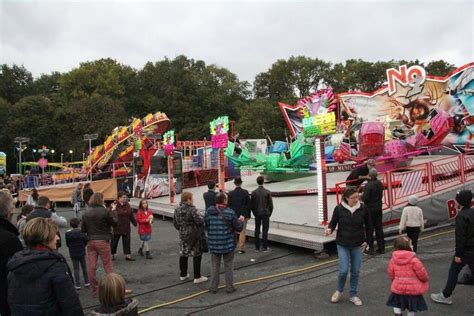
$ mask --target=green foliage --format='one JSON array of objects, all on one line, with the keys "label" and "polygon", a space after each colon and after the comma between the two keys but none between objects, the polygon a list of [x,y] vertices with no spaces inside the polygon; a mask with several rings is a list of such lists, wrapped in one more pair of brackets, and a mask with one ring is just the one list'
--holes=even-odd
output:
[{"label": "green foliage", "polygon": [[5,64],[0,66],[0,97],[13,104],[21,99],[21,98],[30,94],[30,85],[32,84],[33,80],[32,74],[23,66],[14,65],[11,67]]},{"label": "green foliage", "polygon": [[[74,149],[76,159],[88,148],[82,134],[99,132],[99,139],[93,143],[98,144],[117,126],[128,125],[131,117],[143,118],[146,114],[160,111],[165,112],[171,120],[179,140],[209,138],[209,122],[219,116],[228,115],[230,120],[236,121],[235,131],[240,133],[242,138],[263,138],[262,127],[273,140],[284,139],[286,124],[278,106],[279,101],[291,104],[317,89],[330,86],[337,92],[353,90],[373,91],[381,87],[386,80],[386,69],[402,64],[424,66],[420,61],[385,61],[370,62],[359,59],[351,59],[341,63],[332,64],[317,58],[298,56],[278,60],[266,71],[256,75],[252,88],[247,81],[240,81],[235,74],[226,69],[181,55],[173,59],[165,58],[161,60],[147,63],[140,69],[136,70],[109,58],[81,63],[78,68],[65,73],[54,72],[42,75],[34,80],[31,73],[23,66],[5,64],[0,66],[0,112],[2,116],[2,132],[0,136],[0,150],[8,154],[9,171],[14,171],[15,153],[13,139],[18,136],[30,137],[31,141],[24,155],[27,160],[33,160],[31,149],[45,145],[56,150],[56,162],[62,154]],[[454,69],[454,65],[442,60],[429,62],[425,68],[430,75],[444,76]]]}]

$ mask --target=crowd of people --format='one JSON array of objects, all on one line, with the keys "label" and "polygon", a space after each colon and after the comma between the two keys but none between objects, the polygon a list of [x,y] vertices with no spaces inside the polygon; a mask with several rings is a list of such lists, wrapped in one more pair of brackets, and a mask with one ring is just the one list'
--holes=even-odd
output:
[{"label": "crowd of people", "polygon": [[[67,220],[52,210],[50,199],[33,191],[34,196],[22,208],[15,225],[10,221],[16,204],[12,196],[6,189],[0,192],[0,315],[84,315],[78,293],[83,287],[88,288],[101,304],[94,311],[94,315],[138,315],[138,300],[126,297],[133,291],[126,288],[124,277],[114,273],[113,266],[120,238],[126,261],[134,261],[130,244],[132,231],[130,226],[136,226],[140,242],[139,255],[151,260],[150,242],[153,229],[153,213],[149,210],[147,200],[141,200],[136,213],[130,207],[127,191],[119,192],[116,201],[107,207],[101,192],[95,192],[88,185],[78,185],[71,198],[75,216],[69,220],[70,229],[65,233],[65,241],[73,267],[72,273],[65,258],[56,250],[63,245],[58,228],[67,226]],[[251,192],[244,189],[241,177],[234,180],[235,189],[224,193],[212,181],[203,196],[206,207],[204,212],[197,209],[192,192],[182,192],[180,203],[174,211],[173,223],[179,235],[179,280],[189,280],[188,259],[193,257],[193,282],[197,284],[209,282],[209,293],[218,293],[222,260],[224,267],[226,293],[234,293],[234,253],[242,254],[246,252],[246,228],[248,219],[253,215],[255,219],[254,251],[269,252],[268,235],[271,216],[274,208],[271,193],[264,186],[264,178],[260,175],[257,179],[258,188]],[[367,181],[365,187],[347,185],[340,204],[336,206],[326,232],[327,236],[336,231],[336,241],[339,264],[336,290],[330,299],[335,304],[343,298],[346,279],[350,275],[349,301],[357,306],[364,305],[358,294],[359,275],[363,254],[374,255],[374,232],[377,245],[377,253],[385,253],[385,240],[382,227],[382,205],[383,185],[377,178],[377,172],[369,162],[353,179]],[[424,226],[423,212],[416,196],[411,196],[402,212],[399,233],[407,232],[395,240],[393,253],[387,271],[392,283],[386,305],[392,307],[396,316],[407,310],[410,315],[428,309],[423,296],[428,290],[429,275],[416,254],[418,237]],[[466,264],[474,272],[474,211],[471,207],[473,198],[470,190],[462,190],[454,197],[461,210],[456,219],[456,251],[450,267],[446,285],[441,292],[431,294],[431,299],[437,303],[452,304],[451,297],[461,270]],[[201,273],[202,256],[209,252],[211,264],[210,280]],[[99,257],[104,267],[105,275],[99,281],[96,275]],[[85,202],[86,210],[82,211]]]}]

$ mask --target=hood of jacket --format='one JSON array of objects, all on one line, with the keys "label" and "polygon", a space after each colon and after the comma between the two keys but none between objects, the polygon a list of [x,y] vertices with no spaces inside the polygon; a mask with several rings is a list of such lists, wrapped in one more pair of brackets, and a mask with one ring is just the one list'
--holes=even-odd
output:
[{"label": "hood of jacket", "polygon": [[392,253],[392,258],[395,264],[400,265],[406,265],[416,257],[416,255],[414,252],[405,250],[397,250]]},{"label": "hood of jacket", "polygon": [[18,278],[23,279],[34,280],[39,278],[49,269],[54,265],[64,260],[61,254],[49,251],[44,251],[27,249],[19,252],[14,255],[9,261],[7,265],[8,270],[15,274]]}]

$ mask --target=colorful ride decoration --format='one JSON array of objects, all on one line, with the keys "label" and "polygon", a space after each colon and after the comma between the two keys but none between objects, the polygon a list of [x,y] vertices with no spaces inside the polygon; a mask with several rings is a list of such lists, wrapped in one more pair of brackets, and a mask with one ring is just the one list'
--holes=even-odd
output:
[{"label": "colorful ride decoration", "polygon": [[113,162],[129,161],[132,160],[134,151],[139,151],[143,145],[151,146],[146,135],[161,135],[170,127],[170,121],[166,114],[161,112],[157,112],[154,114],[149,114],[143,119],[134,118],[131,124],[127,126],[116,127],[106,139],[104,143],[94,148],[86,161],[85,168],[90,172],[96,169],[104,168],[108,163]]},{"label": "colorful ride decoration", "polygon": [[385,136],[384,126],[382,122],[367,122],[363,123],[359,133],[359,145],[358,143],[359,156],[363,159],[370,158],[383,155],[385,150],[384,141],[384,134]]},{"label": "colorful ride decoration", "polygon": [[222,116],[210,122],[210,130],[212,145],[212,149],[217,149],[226,148],[228,141],[229,121],[228,116]]},{"label": "colorful ride decoration", "polygon": [[174,130],[169,130],[171,131],[167,131],[163,136],[163,140],[164,150],[165,155],[168,156],[172,154],[174,152],[175,136]]},{"label": "colorful ride decoration", "polygon": [[[342,125],[350,129],[360,121],[377,122],[375,121],[385,122],[388,129],[386,136],[395,133],[395,128],[406,131],[406,135],[400,139],[407,143],[408,153],[411,146],[416,147],[433,148],[441,145],[461,151],[468,150],[472,147],[474,128],[474,63],[470,63],[459,68],[444,77],[431,76],[420,66],[413,66],[409,67],[405,65],[387,70],[387,79],[388,85],[372,93],[356,92],[343,93],[338,95],[339,103],[339,115]],[[357,126],[354,130],[358,130]]]},{"label": "colorful ride decoration", "polygon": [[7,155],[3,152],[0,152],[0,175],[2,175],[6,174],[6,159]]},{"label": "colorful ride decoration", "polygon": [[303,132],[305,137],[314,137],[328,135],[336,133],[336,117],[334,112],[311,116],[303,119]]},{"label": "colorful ride decoration", "polygon": [[[315,92],[308,96],[301,99],[294,105],[290,105],[280,102],[279,103],[280,110],[281,110],[291,134],[294,139],[298,135],[303,132],[303,119],[333,112],[336,112],[337,106],[337,100],[336,96],[331,88],[326,89],[322,89]],[[306,124],[310,124],[308,120]]]}]

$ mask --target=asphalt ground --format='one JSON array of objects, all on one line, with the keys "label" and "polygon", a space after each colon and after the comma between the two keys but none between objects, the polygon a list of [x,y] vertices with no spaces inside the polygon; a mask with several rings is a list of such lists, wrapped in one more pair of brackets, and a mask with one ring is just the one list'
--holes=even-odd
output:
[{"label": "asphalt ground", "polygon": [[[223,288],[217,294],[207,293],[207,283],[194,284],[192,280],[180,281],[178,262],[179,257],[178,236],[171,220],[158,217],[154,221],[151,245],[152,261],[137,255],[139,244],[137,232],[132,226],[132,253],[137,261],[126,261],[119,243],[117,260],[113,262],[114,271],[124,276],[128,288],[133,289],[133,296],[139,300],[139,310],[146,315],[214,315],[224,313],[230,315],[393,315],[392,310],[385,305],[389,295],[390,282],[385,271],[391,255],[389,248],[386,254],[374,256],[364,256],[359,279],[359,296],[363,302],[363,306],[354,306],[348,299],[349,276],[346,285],[346,291],[343,299],[338,304],[331,304],[330,298],[336,288],[337,276],[337,256],[332,253],[328,259],[316,259],[311,250],[272,243],[268,253],[254,251],[252,240],[247,243],[247,252],[243,254],[235,254],[234,267],[234,279],[237,291],[228,295]],[[428,306],[427,315],[474,315],[474,286],[458,285],[453,295],[453,306],[436,304],[430,300],[429,293],[439,291],[444,285],[446,281],[450,262],[454,253],[454,227],[448,227],[421,235],[418,247],[419,255],[430,276],[430,291],[424,295]],[[87,315],[98,303],[97,298],[92,297],[90,289],[82,288],[79,293],[82,305]],[[210,255],[204,254],[201,271],[203,275],[210,276]],[[69,219],[74,216],[71,208],[58,208],[58,214]],[[63,238],[63,245],[59,250],[69,261],[69,255]],[[99,262],[98,278],[105,273]],[[192,261],[190,257],[189,265],[192,277]],[[61,233],[64,239],[66,228],[62,228]],[[221,274],[221,285],[225,279]]]}]

